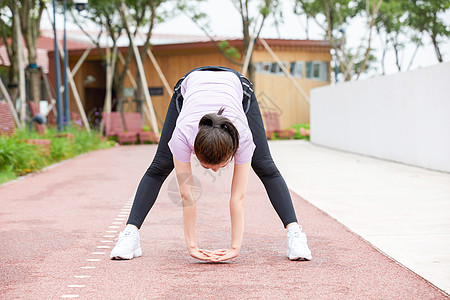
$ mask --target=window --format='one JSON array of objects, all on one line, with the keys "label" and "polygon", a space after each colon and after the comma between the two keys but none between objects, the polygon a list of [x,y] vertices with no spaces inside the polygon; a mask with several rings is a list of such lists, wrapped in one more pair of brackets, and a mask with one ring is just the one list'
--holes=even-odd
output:
[{"label": "window", "polygon": [[[275,74],[284,74],[283,70],[281,68],[276,62],[259,62],[254,64],[256,72],[262,73]],[[286,68],[287,63],[286,62],[282,62],[282,63]]]},{"label": "window", "polygon": [[254,64],[256,72],[263,73],[270,73],[271,65],[271,63],[269,62],[259,62]]},{"label": "window", "polygon": [[301,61],[290,62],[290,72],[293,77],[302,78],[303,76],[303,67],[304,63],[305,62]]},{"label": "window", "polygon": [[324,61],[309,61],[311,62],[306,62],[306,78],[308,78],[328,82],[329,78],[329,66],[328,62]]}]

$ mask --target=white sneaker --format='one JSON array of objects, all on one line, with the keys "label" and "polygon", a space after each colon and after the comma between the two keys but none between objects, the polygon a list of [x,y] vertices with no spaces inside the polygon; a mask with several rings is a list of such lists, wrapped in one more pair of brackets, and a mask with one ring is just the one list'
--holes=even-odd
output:
[{"label": "white sneaker", "polygon": [[287,240],[288,246],[287,255],[290,260],[311,260],[312,258],[311,252],[307,244],[307,239],[305,233],[303,233],[301,227],[298,229],[288,231],[287,236]]},{"label": "white sneaker", "polygon": [[143,254],[140,245],[140,239],[138,230],[136,228],[129,226],[131,227],[126,227],[124,231],[119,234],[118,241],[113,249],[110,254],[110,258],[114,260],[115,259],[125,259],[129,260],[135,257],[139,257]]}]

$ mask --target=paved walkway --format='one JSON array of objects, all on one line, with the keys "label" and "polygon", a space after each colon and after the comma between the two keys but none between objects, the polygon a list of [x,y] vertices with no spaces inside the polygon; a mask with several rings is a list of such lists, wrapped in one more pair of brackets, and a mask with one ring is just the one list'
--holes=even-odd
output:
[{"label": "paved walkway", "polygon": [[[258,298],[272,299],[449,299],[446,295],[414,273],[382,254],[344,226],[294,193],[293,202],[308,235],[314,258],[309,262],[291,262],[285,256],[285,232],[268,199],[261,183],[253,173],[250,178],[246,205],[244,246],[239,257],[227,263],[211,264],[197,261],[188,255],[184,244],[181,207],[177,206],[176,183],[172,174],[163,186],[158,200],[141,230],[143,257],[129,261],[110,261],[108,255],[118,231],[123,228],[138,181],[154,155],[155,146],[121,147],[89,153],[66,162],[40,173],[0,187],[0,200],[2,207],[0,213],[0,299],[53,299],[77,297],[83,299],[168,299],[191,298],[226,299]],[[200,246],[204,248],[226,248],[229,240],[228,188],[230,184],[231,167],[215,174],[194,164],[194,172],[198,179],[201,196],[198,205],[197,233]]]},{"label": "paved walkway", "polygon": [[450,292],[450,174],[438,172],[321,147],[305,141],[277,141],[271,143],[272,153],[290,188],[305,199],[343,224],[386,254],[431,282],[448,293]]}]

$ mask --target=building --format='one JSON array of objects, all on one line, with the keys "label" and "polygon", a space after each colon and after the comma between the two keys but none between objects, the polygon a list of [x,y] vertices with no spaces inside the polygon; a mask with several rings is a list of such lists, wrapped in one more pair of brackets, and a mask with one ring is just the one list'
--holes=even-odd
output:
[{"label": "building", "polygon": [[[256,70],[256,74],[254,82],[256,94],[262,109],[277,110],[280,114],[281,126],[286,127],[301,123],[309,123],[309,106],[305,100],[266,49],[259,42],[255,44],[253,59]],[[192,36],[163,35],[155,34],[152,38],[152,51],[159,65],[169,84],[172,88],[183,75],[193,68],[205,65],[221,65],[239,70],[239,66],[234,65],[226,58],[220,54],[215,44],[204,37]],[[330,81],[330,43],[326,41],[269,39],[265,40],[276,55],[284,64],[301,87],[308,94],[311,89],[319,86],[328,85]],[[93,48],[73,78],[87,115],[103,107],[105,92],[106,74],[98,48]],[[160,77],[151,61],[147,58],[144,65],[147,81],[158,122],[158,126],[161,128],[171,96],[166,90]],[[79,47],[82,43],[82,33],[68,33],[68,39],[78,42],[68,49],[70,69],[74,67],[87,48],[92,47],[84,37],[84,47]],[[124,111],[136,111],[136,106],[132,84],[129,78],[125,78]],[[53,50],[48,50],[49,78],[54,85],[54,55]],[[243,39],[223,38],[232,46],[236,48],[243,58]],[[131,74],[135,75],[137,70],[133,61],[130,66]],[[76,104],[71,96],[71,110],[76,110]],[[124,56],[128,47],[120,47],[119,50]],[[48,36],[48,32],[42,34]]]}]

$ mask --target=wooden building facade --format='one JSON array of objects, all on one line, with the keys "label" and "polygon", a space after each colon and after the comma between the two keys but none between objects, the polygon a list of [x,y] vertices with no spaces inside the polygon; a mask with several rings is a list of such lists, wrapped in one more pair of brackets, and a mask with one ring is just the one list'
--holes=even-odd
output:
[{"label": "wooden building facade", "polygon": [[[253,57],[256,74],[254,82],[255,90],[261,109],[276,110],[280,113],[281,127],[287,127],[296,124],[309,122],[309,106],[303,97],[279,67],[272,55],[258,42],[255,46]],[[269,46],[308,95],[310,90],[316,87],[330,84],[330,43],[326,41],[298,40],[265,39]],[[193,68],[208,65],[219,65],[229,67],[240,71],[240,66],[234,65],[218,51],[217,47],[209,40],[175,43],[164,43],[153,45],[152,51],[161,70],[172,88],[183,75]],[[98,50],[92,50],[88,57],[74,77],[77,89],[88,117],[104,105],[106,74]],[[167,92],[160,77],[148,56],[144,63],[147,83],[151,93],[151,98],[157,118],[159,128],[161,128],[172,95]],[[125,88],[124,111],[136,111],[136,101],[130,79],[125,78]],[[69,53],[69,66],[73,68],[85,49],[71,49]],[[243,39],[230,39],[229,44],[237,49],[243,59]],[[49,52],[49,61],[50,79],[53,80],[54,61],[52,52]],[[132,60],[130,67],[131,74],[136,75],[136,66]],[[76,103],[71,96],[71,110],[76,110]],[[123,47],[119,49],[126,56],[127,47]]]}]

